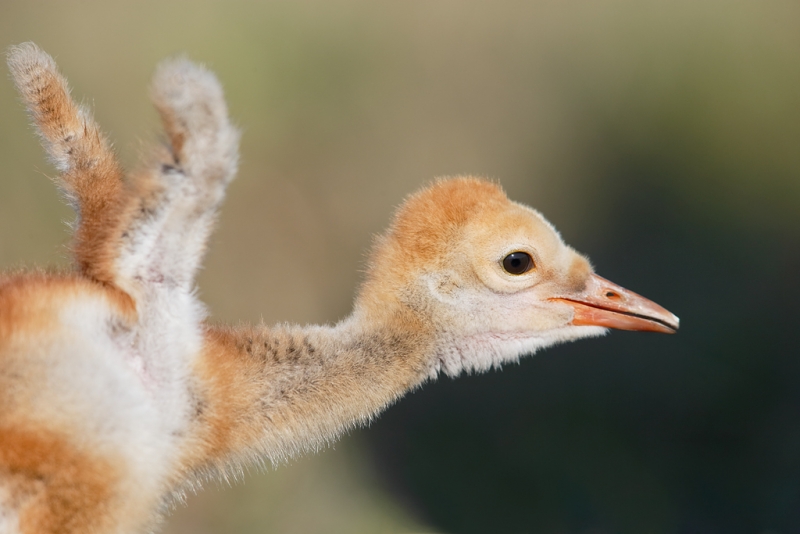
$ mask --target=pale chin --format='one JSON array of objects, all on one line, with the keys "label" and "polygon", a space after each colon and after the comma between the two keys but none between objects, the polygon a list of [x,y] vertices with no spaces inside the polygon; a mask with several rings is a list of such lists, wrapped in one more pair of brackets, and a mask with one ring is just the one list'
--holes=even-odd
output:
[{"label": "pale chin", "polygon": [[596,326],[574,326],[570,325],[538,333],[520,332],[486,333],[447,339],[440,342],[436,350],[434,361],[430,373],[430,378],[435,378],[442,373],[454,377],[464,372],[471,373],[481,373],[493,368],[499,368],[506,363],[517,362],[521,357],[534,354],[540,349],[558,344],[583,338],[598,337],[604,335],[609,329]]}]

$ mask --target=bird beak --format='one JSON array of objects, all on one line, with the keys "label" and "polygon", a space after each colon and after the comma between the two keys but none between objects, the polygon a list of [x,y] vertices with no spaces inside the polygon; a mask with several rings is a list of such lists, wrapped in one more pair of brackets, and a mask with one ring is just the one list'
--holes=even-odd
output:
[{"label": "bird beak", "polygon": [[592,273],[584,290],[578,294],[550,299],[571,306],[575,312],[571,324],[578,326],[592,325],[624,330],[643,331],[666,333],[675,333],[679,327],[679,318],[661,306],[633,292],[619,286]]}]

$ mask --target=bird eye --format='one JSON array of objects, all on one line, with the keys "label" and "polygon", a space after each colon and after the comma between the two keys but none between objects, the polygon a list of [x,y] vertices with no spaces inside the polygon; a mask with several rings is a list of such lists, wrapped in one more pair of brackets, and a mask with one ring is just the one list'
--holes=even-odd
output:
[{"label": "bird eye", "polygon": [[534,263],[530,255],[524,252],[513,252],[504,258],[502,262],[504,268],[509,274],[516,275],[520,275],[525,273],[534,267]]}]

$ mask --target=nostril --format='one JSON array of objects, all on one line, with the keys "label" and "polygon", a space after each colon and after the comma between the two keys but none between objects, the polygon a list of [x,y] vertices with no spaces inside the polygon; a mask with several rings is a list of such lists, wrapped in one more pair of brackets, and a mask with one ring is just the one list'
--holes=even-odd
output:
[{"label": "nostril", "polygon": [[613,291],[607,291],[605,295],[608,298],[612,299],[616,299],[620,298],[619,294]]}]

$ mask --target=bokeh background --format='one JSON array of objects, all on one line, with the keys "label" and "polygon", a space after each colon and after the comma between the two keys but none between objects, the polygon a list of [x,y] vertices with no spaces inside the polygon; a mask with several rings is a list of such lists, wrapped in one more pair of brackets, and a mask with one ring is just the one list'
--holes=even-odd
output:
[{"label": "bokeh background", "polygon": [[[333,322],[347,315],[371,237],[382,229],[403,197],[435,176],[469,173],[497,178],[513,198],[537,207],[558,227],[567,241],[590,256],[601,274],[663,304],[682,318],[681,332],[673,337],[615,331],[607,337],[554,348],[498,372],[428,384],[393,407],[368,429],[355,432],[330,450],[246,477],[244,483],[209,488],[175,511],[165,525],[165,533],[342,533],[411,532],[468,533],[800,533],[800,4],[792,1],[542,2],[301,0],[297,1],[209,0],[3,0],[0,4],[0,46],[33,39],[56,57],[78,97],[91,106],[129,168],[156,136],[157,121],[145,95],[150,74],[160,58],[183,53],[212,67],[225,85],[232,115],[244,131],[241,171],[229,194],[198,284],[216,321]],[[71,218],[46,177],[52,175],[7,77],[0,77],[0,267],[66,264],[66,221]]]}]

